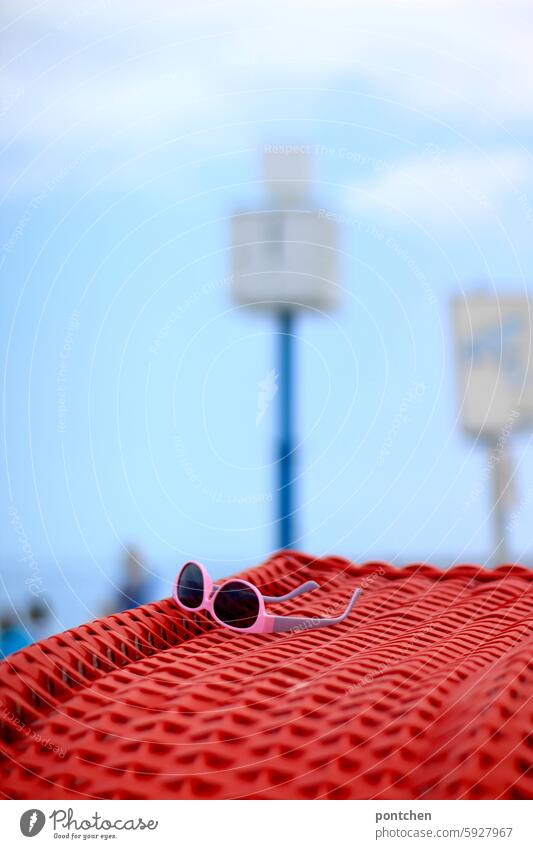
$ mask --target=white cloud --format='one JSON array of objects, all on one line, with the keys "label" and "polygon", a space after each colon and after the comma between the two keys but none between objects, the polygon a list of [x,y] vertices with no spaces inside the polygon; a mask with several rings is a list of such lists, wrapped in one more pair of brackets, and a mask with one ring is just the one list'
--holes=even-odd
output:
[{"label": "white cloud", "polygon": [[[267,4],[251,3],[247,0],[220,0],[216,2],[175,3],[168,0],[99,0],[81,0],[74,6],[66,0],[53,0],[32,8],[28,1],[12,0],[7,5],[16,21],[4,27],[4,38],[11,43],[10,87],[34,91],[34,109],[65,97],[65,122],[76,119],[85,102],[112,123],[114,115],[133,114],[155,98],[170,109],[173,101],[197,101],[200,93],[216,92],[219,86],[244,84],[269,77],[299,80],[305,75],[311,84],[328,83],[340,73],[362,76],[408,106],[450,114],[480,107],[497,118],[526,110],[533,94],[533,61],[527,19],[533,18],[533,8],[518,0],[509,3],[449,0],[315,0],[272,0]],[[106,67],[113,68],[103,81],[99,75]],[[80,105],[72,94],[79,87]],[[165,73],[170,79],[160,82]]]},{"label": "white cloud", "polygon": [[[9,0],[5,6],[3,37],[7,59],[0,102],[4,141],[8,144],[15,139],[25,163],[45,149],[58,160],[98,141],[110,147],[128,145],[128,135],[116,135],[131,125],[130,142],[140,145],[146,135],[153,139],[193,128],[202,122],[212,126],[246,117],[241,89],[290,85],[320,88],[351,86],[375,97],[378,111],[380,99],[395,101],[406,113],[417,109],[423,121],[428,114],[459,130],[476,123],[483,128],[487,113],[495,124],[511,125],[527,116],[533,96],[533,53],[530,49],[528,19],[533,18],[533,10],[528,2],[430,0],[270,0],[267,4],[238,0],[197,0],[193,3],[158,0],[69,0],[51,0],[36,6],[28,0]],[[403,196],[403,182],[409,175],[400,170],[376,187],[377,196]],[[456,198],[458,189],[442,177],[437,196]],[[423,181],[437,170],[427,163],[413,175]],[[492,197],[497,194],[504,178],[493,175]],[[465,178],[475,168],[470,161],[464,167]]]},{"label": "white cloud", "polygon": [[506,200],[513,197],[517,207],[525,184],[530,183],[533,177],[533,158],[514,150],[498,150],[492,153],[447,152],[429,144],[420,158],[401,163],[386,173],[375,176],[352,190],[348,199],[348,205],[357,211],[374,212],[405,219],[412,218],[425,224],[429,221],[437,222],[441,227],[447,223],[453,226],[466,219],[479,220],[498,217]]}]

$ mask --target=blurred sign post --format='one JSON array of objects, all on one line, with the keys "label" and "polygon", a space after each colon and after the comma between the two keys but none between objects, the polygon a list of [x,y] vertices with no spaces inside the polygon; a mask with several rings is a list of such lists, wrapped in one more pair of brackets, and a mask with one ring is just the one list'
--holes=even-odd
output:
[{"label": "blurred sign post", "polygon": [[513,476],[507,445],[511,433],[533,427],[533,303],[525,297],[479,295],[455,300],[453,306],[455,336],[460,392],[460,415],[464,429],[470,437],[484,440],[488,451],[488,467],[491,477],[493,540],[492,562],[496,565],[509,559],[507,540],[507,512],[513,496]]},{"label": "blurred sign post", "polygon": [[238,303],[271,312],[277,318],[279,347],[278,362],[280,386],[279,399],[279,442],[277,456],[279,496],[278,503],[279,548],[291,548],[294,544],[293,520],[295,509],[293,501],[294,417],[294,324],[297,312],[307,309],[313,309],[320,312],[333,309],[337,299],[336,225],[332,219],[320,214],[313,204],[310,189],[310,160],[305,147],[279,145],[266,147],[264,158],[264,181],[269,195],[266,204],[257,209],[237,212],[232,219],[233,265],[233,294]]}]

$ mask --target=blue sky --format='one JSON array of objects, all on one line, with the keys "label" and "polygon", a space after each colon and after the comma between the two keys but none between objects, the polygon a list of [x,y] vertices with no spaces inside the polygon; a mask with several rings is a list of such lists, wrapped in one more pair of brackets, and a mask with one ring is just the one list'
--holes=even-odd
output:
[{"label": "blue sky", "polygon": [[[4,481],[0,513],[3,561],[14,566],[28,545],[40,564],[68,570],[81,559],[106,572],[126,541],[139,543],[155,573],[167,577],[172,564],[194,555],[221,573],[262,560],[275,546],[273,519],[276,493],[273,457],[276,400],[256,425],[259,385],[275,364],[274,321],[236,306],[231,297],[229,223],[232,210],[265,202],[259,162],[265,144],[308,144],[313,151],[316,203],[339,214],[342,302],[335,314],[300,318],[298,333],[298,545],[317,554],[336,552],[358,560],[382,556],[398,560],[484,557],[491,547],[486,497],[468,498],[476,481],[484,480],[486,452],[463,437],[458,424],[449,299],[472,290],[529,292],[533,254],[533,160],[531,156],[533,64],[527,38],[533,13],[528,3],[391,2],[144,3],[113,2],[4,4],[1,162],[3,211],[1,236]],[[517,487],[511,546],[519,558],[531,549],[530,494],[533,484],[528,433],[513,439],[511,448]],[[21,520],[15,533],[13,509]]]}]

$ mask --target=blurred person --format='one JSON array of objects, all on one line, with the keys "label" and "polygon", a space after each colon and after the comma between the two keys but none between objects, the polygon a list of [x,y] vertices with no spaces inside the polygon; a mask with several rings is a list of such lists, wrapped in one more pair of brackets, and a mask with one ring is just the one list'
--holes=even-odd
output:
[{"label": "blurred person", "polygon": [[0,618],[0,659],[3,659],[14,652],[25,647],[29,641],[28,633],[20,622],[10,611],[5,611]]},{"label": "blurred person", "polygon": [[120,612],[124,610],[142,605],[151,600],[150,591],[150,580],[146,575],[144,566],[139,551],[133,546],[128,546],[125,550],[123,561],[123,576],[119,590],[117,607],[113,612]]},{"label": "blurred person", "polygon": [[28,642],[36,642],[49,636],[55,631],[52,625],[51,611],[48,605],[37,599],[30,603],[27,613],[27,618]]}]

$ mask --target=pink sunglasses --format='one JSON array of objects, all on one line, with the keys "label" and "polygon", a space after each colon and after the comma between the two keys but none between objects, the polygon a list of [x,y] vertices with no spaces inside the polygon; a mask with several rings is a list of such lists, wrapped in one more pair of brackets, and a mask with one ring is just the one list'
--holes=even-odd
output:
[{"label": "pink sunglasses", "polygon": [[198,611],[207,610],[219,624],[233,630],[250,633],[275,633],[304,630],[327,627],[341,622],[348,616],[361,593],[361,588],[355,590],[344,612],[335,618],[308,618],[270,615],[265,610],[265,603],[275,603],[287,601],[316,588],[320,585],[313,581],[306,582],[284,596],[263,596],[253,584],[241,579],[230,579],[217,586],[213,584],[205,568],[197,561],[189,561],[182,567],[175,580],[173,590],[173,597],[176,603],[184,609]]}]

